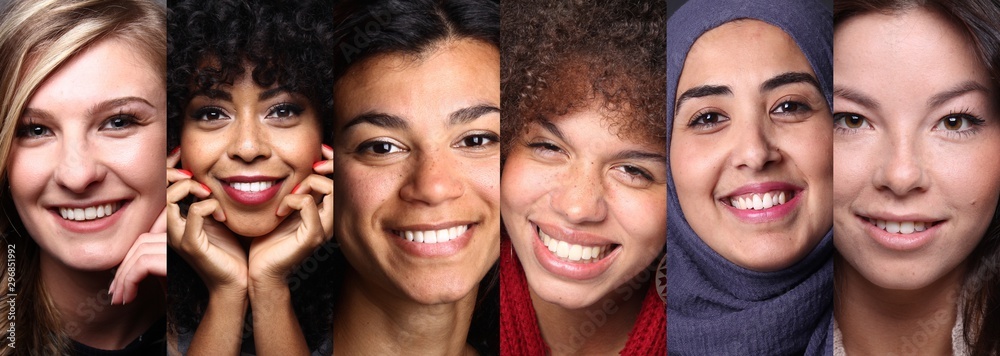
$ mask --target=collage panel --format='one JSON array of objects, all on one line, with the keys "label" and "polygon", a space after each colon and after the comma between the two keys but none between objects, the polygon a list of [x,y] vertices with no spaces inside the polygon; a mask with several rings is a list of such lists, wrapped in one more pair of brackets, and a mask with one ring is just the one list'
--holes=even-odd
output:
[{"label": "collage panel", "polygon": [[332,85],[333,79],[331,1],[282,2],[250,0],[171,1],[169,2],[167,67],[167,181],[167,232],[169,243],[168,331],[170,354],[257,355],[328,355],[332,353],[331,321],[335,281],[340,270],[333,236],[333,212]]},{"label": "collage panel", "polygon": [[831,3],[817,0],[743,1],[688,0],[669,17],[667,32],[667,112],[670,179],[668,212],[667,267],[668,348],[671,355],[826,355],[831,351],[833,302],[834,252],[832,208],[833,172],[831,114],[833,92]]},{"label": "collage panel", "polygon": [[501,3],[501,69],[503,110],[501,200],[504,229],[501,245],[501,353],[505,355],[570,355],[583,354],[664,355],[666,325],[662,274],[666,225],[666,200],[667,178],[664,109],[666,3],[659,1],[612,1],[608,2],[518,1],[506,0]]},{"label": "collage panel", "polygon": [[1000,143],[1000,3],[980,0],[944,1],[890,1],[836,0],[834,8],[834,225],[838,254],[835,260],[835,355],[859,354],[1000,355],[1000,163],[996,158]]},{"label": "collage panel", "polygon": [[499,351],[500,279],[497,264],[500,245],[500,143],[501,121],[500,91],[499,2],[494,0],[341,1],[334,10],[335,30],[333,112],[336,187],[335,236],[347,265],[342,269],[333,316],[333,341],[338,354],[497,355]]},{"label": "collage panel", "polygon": [[6,332],[0,354],[88,354],[121,348],[148,355],[164,354],[165,301],[163,290],[166,262],[164,150],[166,138],[165,67],[165,9],[153,1],[51,1],[4,1],[0,15],[0,116],[0,164],[3,180],[0,205],[4,218],[0,224],[6,248],[4,262]]}]

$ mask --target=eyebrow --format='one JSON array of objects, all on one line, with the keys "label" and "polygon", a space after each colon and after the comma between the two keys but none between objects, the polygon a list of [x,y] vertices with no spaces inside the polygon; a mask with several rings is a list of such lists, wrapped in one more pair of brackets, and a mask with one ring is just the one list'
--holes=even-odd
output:
[{"label": "eyebrow", "polygon": [[[760,87],[760,92],[768,92],[776,89],[782,86],[799,83],[807,83],[813,85],[820,93],[822,91],[818,82],[815,77],[810,74],[803,72],[786,72],[771,78],[762,83]],[[680,96],[675,107],[675,113],[679,109],[684,102],[689,99],[715,95],[733,95],[732,91],[730,87],[722,85],[704,85],[689,89]]]},{"label": "eyebrow", "polygon": [[978,91],[989,95],[989,90],[984,86],[977,82],[969,80],[961,83],[948,90],[936,94],[929,99],[928,102],[929,107],[936,107],[956,98],[971,92]]},{"label": "eyebrow", "polygon": [[767,80],[761,84],[760,89],[761,92],[769,92],[782,86],[799,83],[806,83],[810,84],[817,89],[817,91],[821,93],[823,92],[818,82],[814,76],[810,74],[802,72],[786,72]]},{"label": "eyebrow", "polygon": [[661,162],[665,164],[666,160],[665,155],[657,153],[643,151],[633,150],[628,150],[616,153],[613,157],[613,160],[643,160]]},{"label": "eyebrow", "polygon": [[[218,89],[205,89],[196,91],[192,96],[205,96],[214,99],[219,99],[231,102],[233,100],[230,92]],[[286,87],[282,86],[280,87],[272,88],[261,92],[258,96],[258,100],[267,100],[286,92],[291,93],[291,91]]]},{"label": "eyebrow", "polygon": [[835,85],[834,90],[834,96],[843,98],[858,104],[872,110],[878,110],[881,105],[877,100],[870,96],[857,90]]},{"label": "eyebrow", "polygon": [[546,130],[559,139],[565,142],[565,137],[559,128],[553,123],[544,118],[538,118],[537,122]]},{"label": "eyebrow", "polygon": [[[350,120],[342,127],[342,131],[359,124],[366,123],[385,128],[403,130],[409,129],[409,125],[406,119],[399,116],[385,113],[375,112],[367,112],[354,117]],[[497,106],[483,104],[458,109],[450,114],[449,113],[448,126],[454,126],[464,124],[475,120],[483,116],[495,112],[499,114],[500,110]]]},{"label": "eyebrow", "polygon": [[[105,112],[133,103],[143,104],[154,109],[154,106],[148,101],[140,97],[128,96],[130,97],[115,98],[99,102],[88,108],[87,113],[88,116],[93,116],[99,113]],[[28,107],[23,110],[22,117],[35,117],[48,120],[51,120],[55,117],[45,110]]]},{"label": "eyebrow", "polygon": [[732,91],[728,86],[720,85],[702,85],[704,86],[699,86],[689,89],[680,95],[675,106],[675,113],[679,109],[684,102],[690,99],[716,95],[733,95]]}]

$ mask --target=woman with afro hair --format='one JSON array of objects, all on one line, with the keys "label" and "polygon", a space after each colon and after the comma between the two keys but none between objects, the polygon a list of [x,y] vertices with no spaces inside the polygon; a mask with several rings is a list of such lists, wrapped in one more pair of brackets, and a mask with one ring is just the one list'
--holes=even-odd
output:
[{"label": "woman with afro hair", "polygon": [[332,235],[333,183],[327,176],[333,173],[332,150],[328,145],[331,107],[332,60],[327,42],[330,37],[332,3],[321,1],[306,1],[291,3],[248,0],[218,0],[214,1],[180,1],[169,5],[168,22],[168,155],[167,230],[169,246],[169,332],[171,350],[191,354],[331,354],[328,330],[332,293],[326,289],[336,250],[327,242]]},{"label": "woman with afro hair", "polygon": [[502,5],[501,44],[504,53],[501,64],[503,116],[502,141],[501,211],[505,233],[501,248],[501,352],[514,355],[665,355],[665,307],[652,276],[662,260],[666,235],[666,202],[667,176],[665,134],[665,3],[660,1],[570,2],[503,1]]}]

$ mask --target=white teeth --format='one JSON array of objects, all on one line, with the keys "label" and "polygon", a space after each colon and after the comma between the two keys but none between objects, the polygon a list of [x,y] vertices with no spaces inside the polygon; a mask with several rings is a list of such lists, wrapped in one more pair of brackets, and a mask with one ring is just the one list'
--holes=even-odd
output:
[{"label": "white teeth", "polygon": [[742,210],[761,210],[766,209],[786,203],[786,194],[791,194],[784,191],[774,191],[761,194],[756,193],[745,196],[734,198],[730,198],[731,205],[736,208]]},{"label": "white teeth", "polygon": [[441,243],[450,241],[464,234],[468,229],[470,225],[463,225],[444,229],[423,231],[393,231],[394,234],[409,241],[420,243]]},{"label": "white teeth", "polygon": [[573,244],[555,239],[541,231],[540,229],[536,229],[544,245],[554,254],[561,259],[568,261],[587,263],[595,262],[607,256],[607,252],[611,250],[611,245],[601,246],[588,246]]},{"label": "white teeth", "polygon": [[100,205],[83,208],[58,208],[61,217],[66,220],[81,221],[87,221],[99,219],[114,214],[120,207],[120,203],[110,203],[108,204]]},{"label": "white teeth", "polygon": [[247,192],[259,192],[271,188],[275,183],[275,181],[263,181],[259,182],[230,182],[229,185],[235,189],[240,191]]},{"label": "white teeth", "polygon": [[867,221],[879,228],[894,234],[910,234],[916,232],[920,232],[924,231],[932,225],[932,223],[909,221],[892,221],[873,219],[868,218]]}]

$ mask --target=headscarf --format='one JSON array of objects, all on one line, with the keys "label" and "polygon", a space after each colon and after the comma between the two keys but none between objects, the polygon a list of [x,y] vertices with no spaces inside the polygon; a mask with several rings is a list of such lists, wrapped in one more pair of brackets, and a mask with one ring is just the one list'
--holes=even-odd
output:
[{"label": "headscarf", "polygon": [[[827,232],[820,242],[804,259],[785,269],[773,272],[757,272],[738,266],[722,257],[702,241],[687,223],[678,199],[672,173],[668,171],[668,224],[667,257],[668,350],[670,354],[741,355],[832,355],[833,247],[832,230]],[[686,57],[692,45],[703,33],[736,19],[756,19],[780,28],[792,38],[806,57],[816,75],[830,108],[832,103],[832,14],[830,9],[816,0],[690,0],[668,19],[667,60],[667,145],[670,145],[677,86]]]}]

